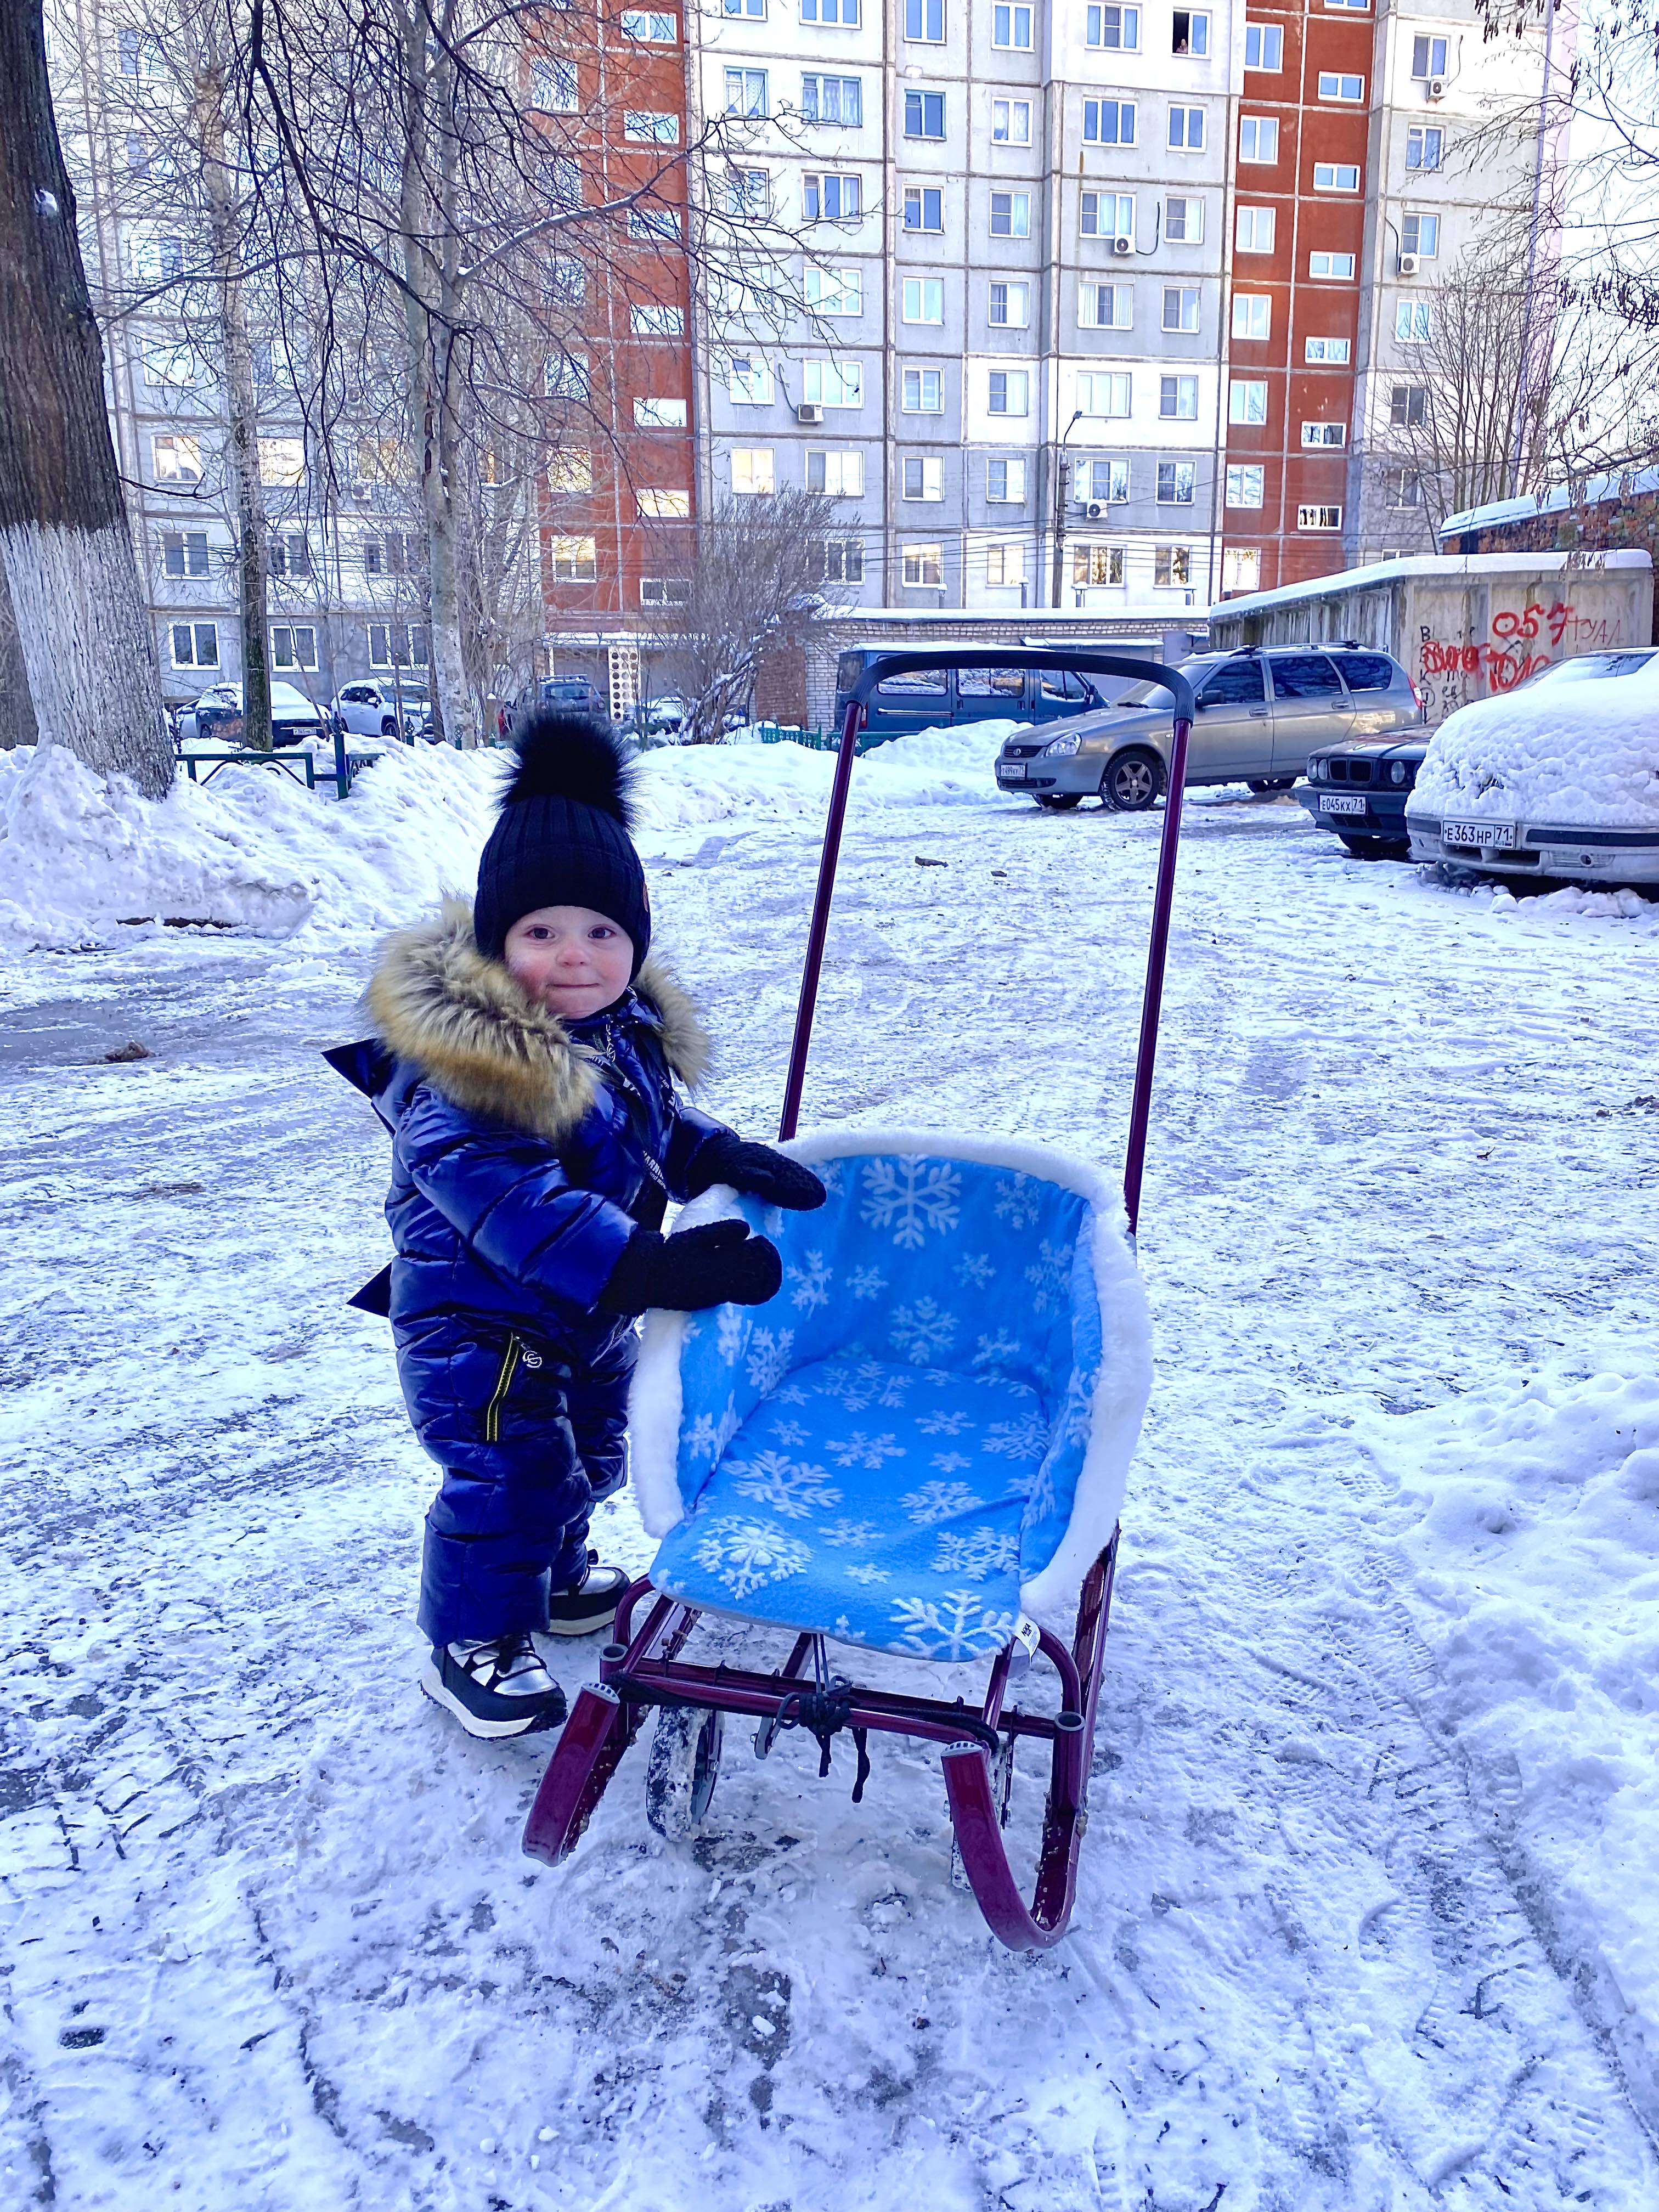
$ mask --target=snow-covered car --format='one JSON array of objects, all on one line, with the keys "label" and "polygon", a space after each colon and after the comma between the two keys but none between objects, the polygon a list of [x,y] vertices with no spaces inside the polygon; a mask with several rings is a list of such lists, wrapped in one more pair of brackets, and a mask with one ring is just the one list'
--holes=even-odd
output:
[{"label": "snow-covered car", "polygon": [[433,725],[429,697],[422,690],[386,679],[366,678],[341,686],[333,703],[349,734],[394,738],[398,734],[400,713],[405,735],[428,736]]},{"label": "snow-covered car", "polygon": [[[180,744],[207,742],[235,745],[243,736],[243,694],[240,684],[225,684],[210,687],[175,714],[175,726]],[[279,680],[270,684],[273,743],[288,746],[332,735],[329,710],[311,701],[295,687]]]},{"label": "snow-covered car", "polygon": [[1431,740],[1406,811],[1411,856],[1418,861],[1459,861],[1500,874],[1613,884],[1659,882],[1659,654],[1632,674],[1524,686],[1511,693],[1474,702],[1448,716]]},{"label": "snow-covered car", "polygon": [[1553,664],[1533,677],[1522,688],[1529,690],[1543,684],[1619,678],[1638,673],[1659,657],[1659,646],[1576,654],[1565,660]]}]

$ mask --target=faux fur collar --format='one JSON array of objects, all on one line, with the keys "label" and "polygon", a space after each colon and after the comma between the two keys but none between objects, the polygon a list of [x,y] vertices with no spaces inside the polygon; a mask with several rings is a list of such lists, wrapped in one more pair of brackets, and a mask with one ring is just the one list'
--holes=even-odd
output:
[{"label": "faux fur collar", "polygon": [[[416,1065],[437,1089],[462,1109],[556,1141],[576,1127],[594,1103],[601,1078],[592,1059],[558,1018],[530,999],[503,964],[481,953],[473,933],[471,907],[460,899],[448,899],[439,919],[397,933],[386,942],[368,988],[368,1003],[377,1032],[395,1054]],[[690,997],[653,954],[644,962],[634,990],[657,1021],[670,1069],[690,1087],[706,1073],[710,1048]]]}]

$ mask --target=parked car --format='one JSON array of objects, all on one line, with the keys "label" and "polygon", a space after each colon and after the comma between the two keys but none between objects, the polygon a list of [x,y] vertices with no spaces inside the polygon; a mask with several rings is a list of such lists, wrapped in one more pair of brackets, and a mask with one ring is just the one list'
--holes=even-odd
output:
[{"label": "parked car", "polygon": [[607,711],[606,703],[594,683],[586,677],[555,677],[539,680],[538,694],[541,704],[564,707],[603,714]]},{"label": "parked car", "polygon": [[1639,672],[1659,657],[1659,646],[1577,654],[1547,667],[1518,689],[1528,690],[1547,683],[1619,678]]},{"label": "parked car", "polygon": [[333,703],[349,734],[392,738],[398,734],[399,712],[405,735],[425,737],[432,733],[433,718],[430,700],[425,690],[389,678],[360,678],[341,687]]},{"label": "parked car", "polygon": [[1294,794],[1317,826],[1334,833],[1351,854],[1365,860],[1407,860],[1411,854],[1405,810],[1429,743],[1425,737],[1415,737],[1381,744],[1348,744],[1310,757],[1306,781],[1297,783]]},{"label": "parked car", "polygon": [[[1065,672],[1039,672],[1014,667],[957,671],[928,670],[886,678],[878,686],[866,710],[866,735],[872,742],[928,728],[1001,718],[1037,725],[1106,706],[1114,692],[1109,682]],[[845,650],[837,659],[836,726],[842,726],[849,695],[868,663],[885,653],[916,649],[914,641]]]},{"label": "parked car", "polygon": [[[240,684],[226,684],[210,687],[179,710],[173,720],[179,744],[210,742],[234,747],[243,738],[243,694]],[[270,685],[273,744],[284,746],[332,736],[331,711],[310,700],[294,685],[274,680]]]},{"label": "parked car", "polygon": [[[1423,722],[1422,700],[1408,673],[1391,655],[1349,643],[1195,654],[1179,665],[1195,690],[1197,712],[1188,747],[1187,778],[1194,785],[1245,782],[1260,793],[1288,788],[1304,770],[1310,754],[1351,738],[1386,738]],[[998,787],[1054,810],[1074,808],[1084,797],[1097,797],[1121,811],[1150,808],[1166,785],[1173,730],[1173,694],[1163,684],[1149,682],[1132,686],[1109,708],[1068,718],[1064,732],[1049,739],[1017,732],[1004,744],[995,769]]]}]

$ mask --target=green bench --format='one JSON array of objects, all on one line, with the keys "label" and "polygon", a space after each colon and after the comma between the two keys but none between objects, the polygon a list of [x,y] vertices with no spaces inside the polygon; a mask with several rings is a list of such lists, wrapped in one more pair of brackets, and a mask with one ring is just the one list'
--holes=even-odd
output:
[{"label": "green bench", "polygon": [[[315,758],[308,748],[265,751],[261,750],[188,748],[181,744],[176,756],[192,782],[207,783],[225,765],[246,765],[276,769],[313,791],[319,778]],[[343,738],[337,732],[334,742],[335,768],[321,771],[321,781],[333,783],[340,798],[347,796],[358,773],[380,757],[384,746],[364,751],[348,751]],[[206,771],[198,776],[198,768]]]}]

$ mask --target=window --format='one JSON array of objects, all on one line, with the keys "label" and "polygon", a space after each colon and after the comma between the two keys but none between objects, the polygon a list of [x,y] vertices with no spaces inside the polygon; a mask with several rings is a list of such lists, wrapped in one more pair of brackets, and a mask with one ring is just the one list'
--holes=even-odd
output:
[{"label": "window", "polygon": [[1369,10],[1370,0],[1325,0],[1325,4],[1328,7],[1341,7],[1361,12]]},{"label": "window", "polygon": [[901,315],[905,323],[939,325],[943,320],[943,280],[929,278],[908,278],[902,281]]},{"label": "window", "polygon": [[1301,441],[1304,447],[1342,448],[1346,441],[1346,424],[1340,422],[1304,421],[1301,427]]},{"label": "window", "polygon": [[1387,655],[1380,653],[1361,653],[1350,652],[1344,653],[1340,665],[1341,675],[1350,693],[1390,690],[1395,679],[1394,664]]},{"label": "window", "polygon": [[728,67],[725,70],[726,112],[755,118],[765,118],[769,112],[767,73],[765,70]]},{"label": "window", "polygon": [[1274,247],[1276,228],[1276,210],[1270,207],[1240,205],[1237,210],[1236,225],[1236,246],[1239,252],[1271,252]]},{"label": "window", "polygon": [[219,659],[216,622],[175,623],[169,626],[173,666],[177,669],[218,667]]},{"label": "window", "polygon": [[1228,465],[1225,473],[1225,505],[1230,507],[1261,508],[1264,503],[1265,470],[1261,465]]},{"label": "window", "polygon": [[1351,353],[1351,341],[1345,337],[1309,337],[1304,343],[1304,361],[1310,365],[1337,365],[1348,363]]},{"label": "window", "polygon": [[[1133,326],[1133,289],[1129,284],[1087,281],[1079,283],[1078,317],[1079,325],[1087,328],[1126,329]],[[1170,294],[1166,289],[1166,304]]]},{"label": "window", "polygon": [[1194,244],[1202,241],[1204,202],[1201,198],[1186,196],[1169,196],[1165,203],[1165,237],[1171,243]]},{"label": "window", "polygon": [[992,9],[994,47],[1018,50],[1030,50],[1032,43],[1033,8],[1024,4],[1010,4],[1010,0],[996,0]]},{"label": "window", "polygon": [[1322,191],[1358,192],[1360,184],[1360,171],[1358,164],[1342,164],[1317,161],[1314,166],[1314,190]]},{"label": "window", "polygon": [[581,398],[589,397],[591,388],[589,356],[584,352],[564,351],[547,360],[545,366],[545,389],[549,397]]},{"label": "window", "polygon": [[1199,288],[1167,286],[1163,289],[1163,331],[1194,334],[1199,331],[1200,295]]},{"label": "window", "polygon": [[992,325],[999,327],[1024,328],[1029,321],[1030,284],[1023,281],[995,280],[988,287],[988,320]]},{"label": "window", "polygon": [[809,74],[802,77],[801,112],[804,119],[853,127],[861,126],[861,79]]},{"label": "window", "polygon": [[1127,419],[1132,412],[1133,387],[1131,374],[1125,372],[1080,372],[1076,378],[1076,409],[1086,416],[1115,419]]},{"label": "window", "polygon": [[1029,100],[998,97],[992,100],[992,139],[994,143],[1030,146],[1031,136],[1031,104]]},{"label": "window", "polygon": [[[368,626],[370,665],[378,668],[406,667],[427,667],[430,661],[428,636],[426,626],[373,622]],[[586,544],[591,561],[593,540],[554,540],[554,546]]]},{"label": "window", "polygon": [[690,580],[683,578],[642,578],[640,583],[641,607],[661,608],[689,605],[690,599]]},{"label": "window", "polygon": [[856,28],[860,23],[860,0],[800,0],[800,19],[803,22]]},{"label": "window", "polygon": [[1012,588],[1023,585],[1026,580],[1024,547],[1020,543],[992,545],[987,548],[986,580],[988,587]]},{"label": "window", "polygon": [[678,20],[676,14],[641,9],[623,9],[620,20],[622,35],[626,40],[640,43],[677,43],[678,36]]},{"label": "window", "polygon": [[1222,583],[1224,591],[1256,591],[1260,581],[1260,550],[1255,548],[1226,548],[1223,553]]},{"label": "window", "polygon": [[803,179],[803,210],[805,221],[849,221],[861,216],[861,178],[856,173],[806,173]]},{"label": "window", "polygon": [[943,497],[942,459],[928,457],[905,457],[902,463],[902,497],[907,501],[939,501]]},{"label": "window", "polygon": [[1318,97],[1323,100],[1348,103],[1363,103],[1364,97],[1364,79],[1361,76],[1325,71],[1318,74]]},{"label": "window", "polygon": [[833,268],[808,266],[803,276],[804,305],[824,316],[859,316],[862,312],[860,270],[856,267]]},{"label": "window", "polygon": [[1138,49],[1139,8],[1133,6],[1089,4],[1085,9],[1085,44],[1091,47],[1128,51]]},{"label": "window", "polygon": [[531,75],[531,104],[533,108],[548,112],[577,112],[580,106],[577,66],[573,60],[538,58],[532,63]]},{"label": "window", "polygon": [[775,397],[775,381],[772,369],[763,356],[755,354],[732,355],[728,364],[727,386],[729,398],[735,404],[770,405]]},{"label": "window", "polygon": [[638,511],[641,519],[660,520],[689,520],[690,501],[689,490],[669,489],[641,489],[637,495]]},{"label": "window", "polygon": [[554,255],[544,268],[542,289],[544,301],[550,306],[580,306],[585,301],[586,270],[580,260],[568,255]]},{"label": "window", "polygon": [[1282,69],[1283,29],[1279,25],[1246,22],[1244,65],[1246,69],[1276,72]]},{"label": "window", "polygon": [[1267,386],[1266,380],[1234,379],[1230,381],[1229,401],[1229,421],[1237,424],[1265,425],[1268,421]]},{"label": "window", "polygon": [[939,43],[945,40],[945,0],[905,0],[905,39],[919,42]]},{"label": "window", "polygon": [[1354,253],[1315,251],[1310,253],[1309,273],[1310,278],[1322,279],[1352,280],[1355,273],[1355,258]]},{"label": "window", "polygon": [[597,575],[596,539],[591,537],[555,537],[550,541],[550,551],[554,581],[565,583],[594,581]]},{"label": "window", "polygon": [[1401,217],[1401,252],[1425,258],[1437,257],[1438,215],[1408,214]]},{"label": "window", "polygon": [[1427,420],[1427,386],[1397,385],[1393,386],[1390,393],[1389,420],[1392,426],[1416,428],[1424,426]]},{"label": "window", "polygon": [[1160,378],[1159,416],[1161,419],[1196,421],[1198,410],[1198,378],[1194,375],[1164,375]]},{"label": "window", "polygon": [[1126,549],[1121,546],[1085,542],[1073,545],[1072,580],[1074,586],[1087,587],[1121,586],[1125,582]]},{"label": "window", "polygon": [[902,228],[908,232],[941,232],[943,226],[941,187],[905,187],[903,194]]},{"label": "window", "polygon": [[1085,99],[1083,103],[1083,137],[1086,143],[1133,145],[1136,142],[1137,104],[1132,100]]},{"label": "window", "polygon": [[814,542],[810,555],[810,564],[815,580],[820,582],[860,585],[864,578],[864,557],[861,540],[830,538]]},{"label": "window", "polygon": [[1171,52],[1176,55],[1206,56],[1210,51],[1210,18],[1208,14],[1182,9],[1173,10]]},{"label": "window", "polygon": [[776,486],[773,449],[768,448],[733,448],[731,453],[731,484],[733,495],[761,495],[775,492]]},{"label": "window", "polygon": [[[1297,510],[1297,528],[1309,531],[1337,530],[1341,527],[1343,510],[1340,506],[1311,505],[1299,505]],[[1287,696],[1306,696],[1300,693],[1292,693]]]},{"label": "window", "polygon": [[685,428],[688,422],[688,403],[683,398],[651,397],[636,398],[634,403],[634,420],[636,427],[649,428]]},{"label": "window", "polygon": [[1428,343],[1431,337],[1431,308],[1428,302],[1402,301],[1396,303],[1395,335],[1397,341],[1402,343],[1421,344]]},{"label": "window", "polygon": [[682,235],[680,214],[677,209],[634,205],[629,209],[627,226],[628,236],[631,240],[678,242]]},{"label": "window", "polygon": [[177,281],[184,273],[188,256],[188,241],[181,234],[146,233],[136,236],[131,241],[131,251],[134,276],[145,284],[159,284]]},{"label": "window", "polygon": [[1194,504],[1195,494],[1196,465],[1193,462],[1158,462],[1156,483],[1156,501],[1161,504]]},{"label": "window", "polygon": [[907,367],[902,372],[902,411],[935,414],[943,412],[942,377],[940,370]]},{"label": "window", "polygon": [[906,89],[904,99],[904,137],[920,139],[942,140],[945,136],[945,94],[941,92],[927,92]]},{"label": "window", "polygon": [[1386,505],[1392,509],[1406,509],[1420,507],[1422,501],[1422,482],[1417,471],[1403,469],[1388,471],[1385,480]]},{"label": "window", "polygon": [[1030,234],[1030,193],[993,191],[990,196],[990,234],[994,237],[1026,238]]},{"label": "window", "polygon": [[362,560],[365,574],[401,575],[413,572],[418,568],[418,560],[410,558],[412,548],[410,541],[401,533],[388,533],[382,537],[366,538],[362,542]]},{"label": "window", "polygon": [[303,534],[285,535],[273,532],[268,542],[270,575],[277,580],[307,577],[313,573],[308,540]]},{"label": "window", "polygon": [[1173,149],[1201,150],[1205,143],[1205,109],[1200,106],[1172,105],[1169,110],[1167,143]]},{"label": "window", "polygon": [[153,441],[154,474],[157,483],[199,483],[204,471],[200,439],[192,435],[174,434],[155,436]]},{"label": "window", "polygon": [[902,581],[905,586],[931,588],[943,586],[942,558],[941,548],[937,544],[908,544],[902,549]]},{"label": "window", "polygon": [[729,167],[725,174],[725,203],[727,214],[752,220],[764,220],[770,211],[770,185],[767,171]]},{"label": "window", "polygon": [[[161,77],[167,73],[165,50],[160,38],[125,27],[117,31],[118,73],[136,79]],[[189,662],[178,664],[181,665],[198,665]]]},{"label": "window", "polygon": [[272,624],[270,630],[271,662],[277,670],[315,671],[318,666],[316,628],[307,624]]},{"label": "window", "polygon": [[1159,587],[1182,587],[1190,586],[1192,580],[1192,550],[1189,546],[1165,544],[1154,546],[1154,585]]},{"label": "window", "polygon": [[1443,36],[1415,36],[1413,41],[1411,76],[1417,81],[1443,77],[1448,74],[1448,39]]},{"label": "window", "polygon": [[864,489],[864,458],[860,450],[810,449],[805,453],[805,488],[833,497],[860,497]]},{"label": "window", "polygon": [[632,335],[676,337],[684,334],[684,314],[680,307],[655,303],[633,305],[629,311],[630,331]]},{"label": "window", "polygon": [[185,342],[147,343],[143,349],[143,374],[145,381],[156,386],[187,387],[204,380],[204,366],[195,350]]},{"label": "window", "polygon": [[205,532],[164,532],[161,536],[164,573],[172,577],[207,577],[210,573],[208,535]]},{"label": "window", "polygon": [[814,359],[805,362],[803,368],[803,398],[809,403],[828,407],[857,409],[862,405],[862,369],[859,363]]},{"label": "window", "polygon": [[1245,115],[1240,118],[1239,159],[1241,162],[1275,164],[1279,158],[1279,120],[1273,117]]},{"label": "window", "polygon": [[[547,478],[550,492],[557,495],[585,494],[592,491],[593,485],[592,458],[591,450],[571,447],[556,450],[548,464]],[[366,544],[364,563],[368,566],[368,547]]]},{"label": "window", "polygon": [[1133,239],[1134,228],[1134,203],[1133,195],[1109,192],[1085,191],[1080,194],[1080,233],[1086,236]]},{"label": "window", "polygon": [[722,11],[725,15],[763,20],[766,14],[766,0],[722,0]]},{"label": "window", "polygon": [[988,503],[1002,504],[1023,503],[1026,495],[1026,462],[1023,457],[991,459],[988,461],[986,495]]},{"label": "window", "polygon": [[409,453],[403,441],[394,437],[363,438],[357,441],[356,458],[356,475],[368,483],[392,484],[403,481],[408,471]]},{"label": "window", "polygon": [[1130,465],[1127,457],[1085,460],[1078,467],[1078,496],[1088,501],[1102,503],[1125,503],[1130,498]]},{"label": "window", "polygon": [[1441,167],[1443,147],[1443,131],[1441,127],[1413,125],[1408,128],[1407,137],[1407,167],[1408,171],[1434,171]]},{"label": "window", "polygon": [[1023,370],[989,371],[988,380],[988,410],[990,414],[1012,416],[1025,416],[1029,411],[1029,372]]},{"label": "window", "polygon": [[624,138],[635,143],[675,144],[679,143],[679,124],[678,116],[671,112],[653,111],[624,111]]},{"label": "window", "polygon": [[541,187],[551,204],[561,210],[574,210],[583,204],[583,179],[580,162],[573,157],[562,155],[549,158],[538,163],[538,174]]},{"label": "window", "polygon": [[1236,340],[1265,340],[1271,336],[1271,295],[1234,294],[1231,334]]}]

